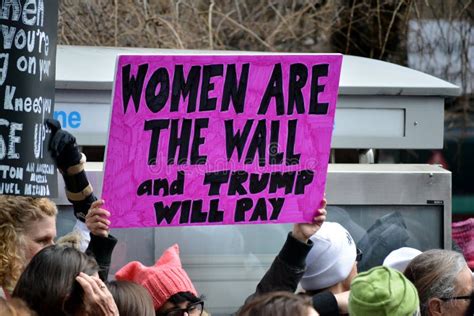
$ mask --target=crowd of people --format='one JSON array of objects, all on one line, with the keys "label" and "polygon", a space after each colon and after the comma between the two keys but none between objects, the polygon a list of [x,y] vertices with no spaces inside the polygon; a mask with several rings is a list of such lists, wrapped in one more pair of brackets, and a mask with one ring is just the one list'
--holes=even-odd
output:
[{"label": "crowd of people", "polygon": [[[137,261],[130,262],[117,271],[114,278],[108,279],[112,253],[117,241],[109,232],[110,214],[104,207],[104,201],[97,199],[84,171],[85,157],[79,153],[74,137],[61,129],[57,122],[49,121],[53,134],[50,147],[66,186],[66,193],[78,221],[72,234],[55,241],[57,208],[50,199],[1,195],[0,200],[0,315],[166,315],[171,316],[194,315],[207,315],[204,298],[196,289],[181,263],[178,244],[166,250],[153,266],[146,266]],[[403,316],[426,315],[474,315],[473,277],[463,255],[454,251],[437,249],[423,252],[409,248],[396,249],[385,259],[383,265],[358,274],[358,265],[363,255],[349,232],[340,224],[326,221],[326,200],[311,223],[295,224],[282,248],[261,280],[236,313],[237,316],[274,315],[312,316],[317,315],[399,315]]]}]

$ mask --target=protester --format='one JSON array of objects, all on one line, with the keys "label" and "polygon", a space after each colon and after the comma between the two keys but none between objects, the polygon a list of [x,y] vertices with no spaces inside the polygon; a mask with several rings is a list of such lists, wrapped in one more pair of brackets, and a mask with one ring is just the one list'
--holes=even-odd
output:
[{"label": "protester", "polygon": [[67,131],[61,129],[61,126],[58,120],[47,119],[46,121],[51,130],[52,134],[49,148],[60,172],[62,174],[66,188],[66,196],[73,206],[74,214],[77,220],[74,230],[81,235],[81,242],[80,249],[84,251],[95,258],[100,268],[99,275],[103,282],[107,280],[111,259],[112,253],[117,241],[115,237],[109,235],[109,228],[110,222],[108,218],[111,214],[103,208],[105,201],[97,199],[87,177],[85,170],[86,156],[79,152],[75,137]]},{"label": "protester", "polygon": [[66,196],[73,206],[74,214],[77,219],[75,230],[81,234],[82,238],[80,249],[90,255],[94,256],[100,268],[99,275],[102,280],[106,282],[110,265],[113,250],[117,242],[116,238],[109,234],[109,228],[110,222],[108,218],[110,214],[104,207],[105,201],[97,199],[87,177],[85,170],[86,156],[79,152],[75,137],[67,131],[61,129],[61,124],[57,120],[47,119],[47,125],[51,128],[52,136],[49,146],[58,168],[62,175],[65,183]]},{"label": "protester", "polygon": [[311,223],[294,224],[292,232],[288,233],[286,241],[284,245],[267,272],[257,286],[256,291],[254,295],[260,295],[264,293],[276,291],[287,291],[294,292],[297,288],[297,286],[306,269],[305,259],[313,246],[313,241],[309,238],[319,231],[325,220],[327,212],[325,208],[326,202],[324,199],[322,208],[318,210],[318,214]]},{"label": "protester", "polygon": [[317,316],[318,314],[313,307],[310,298],[306,296],[301,296],[291,293],[283,291],[271,292],[255,297],[246,303],[237,314],[237,316]]},{"label": "protester", "polygon": [[375,267],[368,271],[361,273],[354,278],[351,284],[351,288],[349,300],[349,314],[352,316],[376,316],[380,315],[389,316],[413,316],[418,314],[419,310],[419,300],[416,288],[400,271],[383,266]]},{"label": "protester", "polygon": [[301,279],[301,286],[308,294],[315,294],[327,290],[335,294],[344,292],[349,290],[351,281],[357,274],[357,249],[354,240],[346,229],[337,223],[329,222],[325,222],[318,231],[310,239],[314,244],[306,259],[306,264],[307,268]]},{"label": "protester", "polygon": [[9,299],[8,302],[5,298],[0,298],[0,315],[5,316],[35,316],[36,314],[29,309],[25,303],[25,302],[20,299],[16,298]]},{"label": "protester", "polygon": [[109,316],[119,315],[117,308],[109,291],[102,281],[98,277],[99,267],[94,259],[71,247],[53,245],[45,248],[35,255],[25,269],[17,283],[12,295],[25,301],[31,309],[40,316],[47,315],[86,315]]},{"label": "protester", "polygon": [[406,268],[404,274],[416,286],[420,298],[421,310],[421,315],[472,315],[474,311],[472,304],[473,296],[473,281],[471,272],[462,254],[448,250],[435,249],[424,252],[413,259]]},{"label": "protester", "polygon": [[130,262],[119,270],[115,275],[117,280],[128,280],[139,284],[146,288],[151,295],[155,311],[159,314],[166,314],[172,311],[187,311],[189,315],[201,315],[203,310],[203,300],[198,294],[186,272],[182,267],[179,255],[179,248],[176,244],[166,250],[161,257],[156,262],[154,266],[147,267],[137,261]]},{"label": "protester", "polygon": [[0,283],[1,291],[0,296],[5,297],[9,295],[13,289],[19,277],[25,266],[34,255],[41,249],[54,243],[54,239],[56,236],[56,219],[57,209],[53,202],[45,198],[37,198],[1,195],[0,200]]},{"label": "protester", "polygon": [[385,258],[383,262],[383,266],[386,266],[397,270],[403,273],[408,265],[411,261],[415,257],[422,253],[422,252],[416,249],[408,247],[403,247],[393,251]]},{"label": "protester", "polygon": [[136,283],[129,281],[112,281],[107,284],[107,286],[113,297],[115,302],[117,305],[120,316],[134,316],[138,315],[143,316],[154,316],[155,314],[153,302],[149,293],[144,287]]},{"label": "protester", "polygon": [[[285,291],[293,293],[297,290],[297,286],[306,270],[306,257],[313,247],[313,243],[310,238],[319,230],[325,221],[327,212],[325,208],[327,203],[325,198],[312,223],[295,224],[292,231],[288,234],[287,239],[283,247],[262,279],[257,286],[256,292],[246,299],[247,302],[259,295],[274,291]],[[312,297],[313,305],[320,315],[331,316],[336,316],[347,313],[348,300],[349,292],[344,292],[335,295],[328,291],[324,291]]]}]

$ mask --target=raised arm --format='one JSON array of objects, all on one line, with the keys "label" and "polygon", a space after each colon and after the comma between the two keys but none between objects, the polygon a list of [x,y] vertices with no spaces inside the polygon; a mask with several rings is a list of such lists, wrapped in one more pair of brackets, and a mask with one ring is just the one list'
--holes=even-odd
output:
[{"label": "raised arm", "polygon": [[102,281],[107,281],[113,251],[117,242],[116,238],[109,234],[109,227],[110,223],[109,218],[110,214],[104,207],[104,200],[97,200],[92,205],[86,216],[86,224],[90,232],[91,239],[88,247],[86,253],[94,257],[99,265],[99,276]]},{"label": "raised arm", "polygon": [[326,200],[323,200],[323,205],[318,211],[318,215],[314,218],[312,223],[295,224],[292,231],[288,234],[287,239],[283,247],[273,262],[271,266],[257,286],[255,293],[251,295],[248,299],[257,295],[273,291],[284,291],[295,292],[298,284],[305,271],[306,267],[305,261],[307,256],[313,245],[309,238],[318,231],[323,223],[326,219]]},{"label": "raised arm", "polygon": [[78,149],[75,137],[67,131],[61,129],[60,123],[56,120],[49,119],[45,122],[50,127],[52,134],[49,146],[56,164],[62,175],[65,183],[67,199],[72,203],[75,217],[84,223],[88,211],[91,207],[93,202],[97,200],[92,187],[88,181],[84,167],[86,160],[85,155],[81,154]]}]

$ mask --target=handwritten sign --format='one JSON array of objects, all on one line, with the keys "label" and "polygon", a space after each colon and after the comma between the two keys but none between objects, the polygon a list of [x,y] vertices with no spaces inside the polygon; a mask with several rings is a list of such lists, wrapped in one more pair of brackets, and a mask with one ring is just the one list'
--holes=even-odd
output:
[{"label": "handwritten sign", "polygon": [[0,43],[1,47],[0,54],[0,194],[35,196],[57,196],[57,181],[56,168],[48,150],[50,132],[44,124],[45,119],[52,117],[54,110],[55,78],[55,67],[58,5],[57,0],[6,0],[1,2],[0,19]]},{"label": "handwritten sign", "polygon": [[297,222],[310,221],[315,215],[324,193],[342,57],[341,55],[260,55],[238,56],[122,56],[118,58],[103,188],[103,197],[111,213],[113,227],[134,227]]}]

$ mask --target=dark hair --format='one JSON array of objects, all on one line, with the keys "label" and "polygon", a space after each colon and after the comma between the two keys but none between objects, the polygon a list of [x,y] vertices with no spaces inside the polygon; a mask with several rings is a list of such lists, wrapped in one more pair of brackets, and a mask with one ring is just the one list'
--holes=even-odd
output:
[{"label": "dark hair", "polygon": [[180,292],[171,296],[167,301],[176,305],[186,302],[195,303],[199,302],[205,299],[203,298],[205,297],[198,297],[193,294],[194,293],[188,292]]},{"label": "dark hair", "polygon": [[118,308],[120,316],[133,316],[137,315],[144,316],[154,316],[155,314],[153,302],[149,292],[142,286],[136,283],[129,281],[112,281],[107,284],[107,286],[111,293]]},{"label": "dark hair", "polygon": [[13,292],[12,296],[22,298],[39,316],[46,315],[68,315],[78,313],[83,307],[83,291],[81,286],[75,279],[81,272],[91,275],[99,271],[99,267],[95,260],[83,253],[73,248],[62,246],[54,245],[45,248],[36,254],[26,267],[19,280]]},{"label": "dark hair", "polygon": [[192,293],[188,291],[184,292],[179,292],[173,295],[155,311],[155,315],[160,315],[163,313],[165,304],[168,302],[176,306],[180,304],[188,302],[190,304],[192,304],[204,301],[205,297],[203,296],[198,297]]},{"label": "dark hair", "polygon": [[237,314],[237,316],[285,316],[289,315],[300,316],[306,316],[308,313],[308,309],[313,307],[310,298],[307,296],[301,296],[288,292],[278,291],[280,292],[272,292],[261,295],[254,298],[248,302],[241,308]]}]

